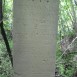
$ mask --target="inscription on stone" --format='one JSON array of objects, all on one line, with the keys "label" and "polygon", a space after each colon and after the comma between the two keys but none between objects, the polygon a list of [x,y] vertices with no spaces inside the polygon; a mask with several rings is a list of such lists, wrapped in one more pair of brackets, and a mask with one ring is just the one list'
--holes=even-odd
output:
[{"label": "inscription on stone", "polygon": [[[47,0],[47,4],[49,1],[50,0]],[[42,0],[39,1],[42,2]],[[35,0],[31,0],[33,1]]]}]

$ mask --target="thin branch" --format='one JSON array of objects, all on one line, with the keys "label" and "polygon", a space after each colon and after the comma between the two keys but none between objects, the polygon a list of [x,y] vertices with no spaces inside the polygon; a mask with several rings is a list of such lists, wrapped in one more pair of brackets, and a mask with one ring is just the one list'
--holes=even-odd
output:
[{"label": "thin branch", "polygon": [[65,51],[63,53],[57,60],[56,62],[58,62],[62,57],[69,48],[74,42],[77,38],[76,36],[72,41],[71,44],[69,44]]}]

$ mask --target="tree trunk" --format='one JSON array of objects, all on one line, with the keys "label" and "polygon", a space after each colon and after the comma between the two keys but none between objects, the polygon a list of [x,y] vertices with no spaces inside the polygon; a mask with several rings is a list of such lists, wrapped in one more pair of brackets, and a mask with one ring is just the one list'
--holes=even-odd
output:
[{"label": "tree trunk", "polygon": [[58,22],[58,14],[59,4],[59,0],[14,0],[14,24],[13,31],[14,51],[13,55],[14,69],[15,72],[14,77],[54,77],[55,73],[55,59],[56,43],[56,38]]},{"label": "tree trunk", "polygon": [[1,21],[3,17],[2,12],[2,0],[0,0],[0,21]]}]

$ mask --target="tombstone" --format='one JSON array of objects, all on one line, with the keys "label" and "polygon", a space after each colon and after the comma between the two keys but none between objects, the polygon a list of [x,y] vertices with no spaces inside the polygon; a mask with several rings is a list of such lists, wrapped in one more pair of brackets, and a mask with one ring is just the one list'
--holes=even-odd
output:
[{"label": "tombstone", "polygon": [[14,0],[14,21],[13,32],[13,36],[14,48],[13,53],[14,73],[15,71],[14,77],[54,77],[55,75],[55,59],[56,43],[56,38],[58,22],[58,14],[59,4],[59,0]]}]

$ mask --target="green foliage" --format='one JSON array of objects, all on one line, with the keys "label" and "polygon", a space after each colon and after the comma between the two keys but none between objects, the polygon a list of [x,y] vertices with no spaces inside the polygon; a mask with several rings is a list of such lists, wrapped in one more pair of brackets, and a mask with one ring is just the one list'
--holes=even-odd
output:
[{"label": "green foliage", "polygon": [[[62,42],[63,39],[65,39],[65,37],[69,37],[65,40],[71,40],[69,44],[68,43],[68,47],[70,43],[71,44],[73,40],[77,35],[75,34],[77,34],[73,27],[74,27],[73,22],[75,22],[75,20],[73,20],[77,17],[73,14],[76,13],[77,9],[77,6],[71,1],[73,0],[60,0],[59,10],[60,8],[59,12],[59,16],[58,29],[58,34],[57,38],[58,38],[57,40],[57,44],[56,57],[56,67],[58,67],[58,73],[59,77],[73,77],[74,73],[77,72],[77,61],[73,61],[73,59],[75,56],[76,54],[77,56],[77,50],[75,51],[71,51],[70,53],[70,50],[66,51],[67,52],[65,55],[61,48],[62,46],[61,42]],[[75,41],[76,44],[73,45],[77,46],[77,42],[77,41]],[[57,61],[58,60],[59,58],[59,61]]]},{"label": "green foliage", "polygon": [[[12,12],[13,4],[13,0],[5,0],[5,2],[3,2],[3,18],[4,22],[3,20],[5,30],[7,35],[7,39],[8,38],[11,49],[12,50],[13,43],[12,38],[12,28],[13,24],[12,23],[13,19],[12,21],[13,11]],[[13,72],[10,60],[7,52],[5,44],[1,35],[0,33],[0,77],[11,77],[13,73]]]},{"label": "green foliage", "polygon": [[60,7],[59,15],[59,20],[58,33],[58,37],[59,39],[66,35],[70,32],[72,32],[73,28],[72,30],[72,20],[73,20],[71,12],[71,7],[70,0],[61,0],[60,3],[59,9]]}]

